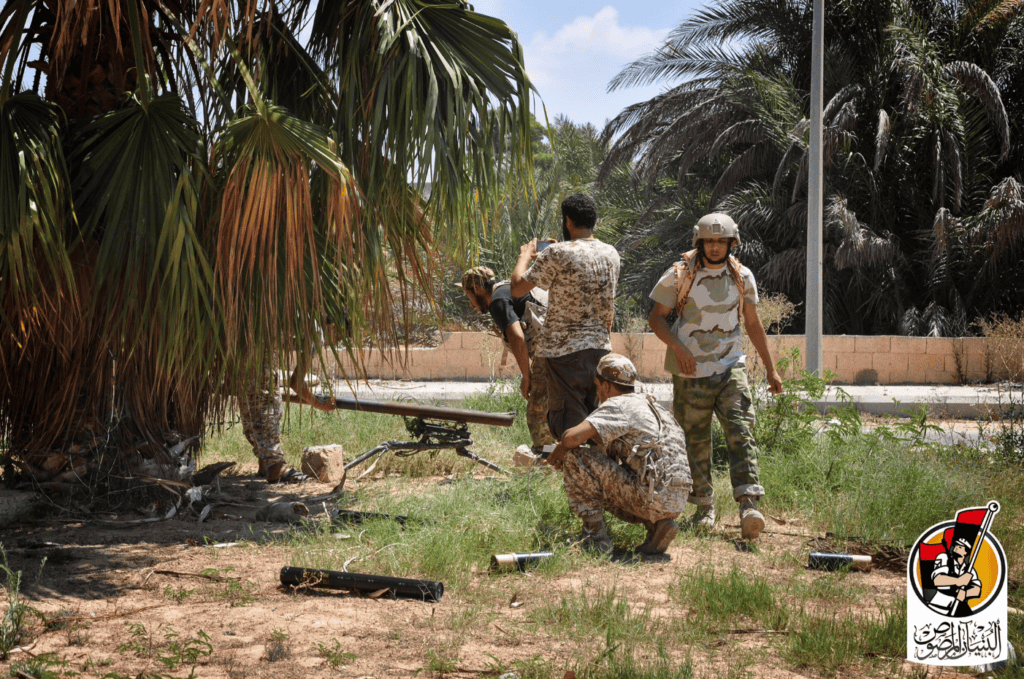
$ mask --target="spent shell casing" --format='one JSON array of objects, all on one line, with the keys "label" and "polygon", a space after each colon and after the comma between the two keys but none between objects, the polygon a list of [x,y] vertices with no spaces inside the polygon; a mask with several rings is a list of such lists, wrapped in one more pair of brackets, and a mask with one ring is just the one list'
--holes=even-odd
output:
[{"label": "spent shell casing", "polygon": [[810,569],[823,570],[840,570],[847,567],[853,570],[864,571],[870,571],[872,568],[872,556],[862,555],[841,554],[831,553],[816,553],[810,553],[808,566]]},{"label": "spent shell casing", "polygon": [[524,570],[528,565],[532,565],[544,559],[551,558],[554,554],[551,552],[543,552],[539,553],[516,553],[493,555],[491,558],[491,570],[504,570],[513,569]]}]

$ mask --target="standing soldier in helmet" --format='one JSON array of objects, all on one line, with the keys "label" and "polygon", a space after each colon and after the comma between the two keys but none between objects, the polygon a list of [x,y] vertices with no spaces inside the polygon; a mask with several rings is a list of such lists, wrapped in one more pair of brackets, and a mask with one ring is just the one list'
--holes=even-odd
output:
[{"label": "standing soldier in helmet", "polygon": [[[648,320],[652,330],[667,346],[665,367],[673,376],[675,416],[684,430],[694,488],[688,499],[698,507],[692,521],[696,527],[709,530],[716,524],[711,463],[711,416],[716,414],[725,432],[734,500],[738,501],[743,539],[756,539],[764,528],[764,519],[756,505],[765,492],[758,479],[757,451],[752,434],[754,416],[746,374],[740,322],[765,366],[770,393],[781,393],[782,387],[757,310],[758,295],[753,273],[729,253],[732,246],[740,244],[739,227],[727,214],[715,213],[703,216],[694,228],[693,248],[664,273],[649,296],[656,304]],[[674,310],[678,317],[670,328],[667,319]]]}]

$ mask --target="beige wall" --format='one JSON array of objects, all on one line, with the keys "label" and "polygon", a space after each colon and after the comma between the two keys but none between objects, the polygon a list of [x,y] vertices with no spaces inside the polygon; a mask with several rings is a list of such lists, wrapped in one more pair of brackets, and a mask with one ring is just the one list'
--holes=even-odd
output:
[{"label": "beige wall", "polygon": [[[932,338],[885,336],[825,336],[823,342],[823,368],[836,374],[835,384],[955,384],[961,381],[972,383],[1003,379],[1024,374],[1024,349],[1019,341],[1014,347],[1004,341],[982,338]],[[374,349],[365,351],[362,358],[369,378],[427,380],[484,380],[518,375],[513,356],[504,353],[501,341],[495,336],[484,333],[445,333],[441,346],[428,349],[420,348],[398,351],[390,359]],[[668,375],[663,368],[665,345],[652,334],[613,334],[613,349],[633,359],[645,381],[666,380]],[[769,343],[776,361],[796,347],[803,354],[804,336],[769,336]],[[748,347],[751,368],[758,370],[760,364]],[[345,360],[343,368],[348,374],[353,375],[351,361]],[[337,365],[327,372],[340,373]]]}]

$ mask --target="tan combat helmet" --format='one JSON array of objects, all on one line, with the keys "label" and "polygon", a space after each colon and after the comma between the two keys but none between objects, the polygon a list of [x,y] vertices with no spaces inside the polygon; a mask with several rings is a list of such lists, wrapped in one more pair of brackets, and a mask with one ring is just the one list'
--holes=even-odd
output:
[{"label": "tan combat helmet", "polygon": [[693,232],[693,247],[697,246],[699,240],[713,238],[735,238],[735,246],[741,243],[738,226],[731,217],[723,213],[711,213],[702,217],[694,227]]},{"label": "tan combat helmet", "polygon": [[597,374],[606,381],[614,383],[621,386],[630,387],[634,386],[637,375],[637,371],[634,365],[627,357],[618,354],[610,353],[602,357],[599,362],[597,368]]}]

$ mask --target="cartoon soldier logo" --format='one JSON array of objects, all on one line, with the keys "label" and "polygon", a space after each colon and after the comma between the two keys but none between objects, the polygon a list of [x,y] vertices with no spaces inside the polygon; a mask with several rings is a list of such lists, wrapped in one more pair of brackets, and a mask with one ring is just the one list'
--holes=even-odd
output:
[{"label": "cartoon soldier logo", "polygon": [[965,618],[985,610],[1003,590],[1006,578],[1006,559],[1000,544],[990,531],[992,521],[1000,509],[999,502],[992,501],[987,506],[960,510],[955,521],[938,524],[922,534],[914,546],[908,561],[908,579],[917,598],[931,610],[946,618]]}]

